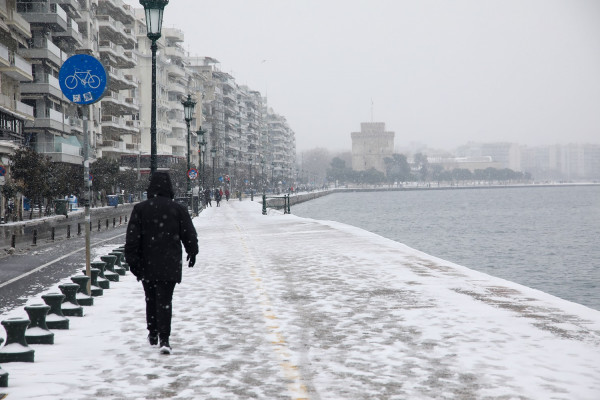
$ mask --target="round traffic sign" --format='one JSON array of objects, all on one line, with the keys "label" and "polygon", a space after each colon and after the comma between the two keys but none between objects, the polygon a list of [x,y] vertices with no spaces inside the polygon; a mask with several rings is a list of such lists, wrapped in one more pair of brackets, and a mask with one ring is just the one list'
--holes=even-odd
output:
[{"label": "round traffic sign", "polygon": [[59,72],[59,84],[64,95],[71,101],[78,104],[91,104],[101,100],[108,85],[108,76],[102,63],[95,57],[83,54],[78,54],[68,58],[63,64]]},{"label": "round traffic sign", "polygon": [[0,165],[0,176],[5,176],[6,174],[6,170],[4,166],[2,165]]},{"label": "round traffic sign", "polygon": [[193,180],[197,179],[198,175],[198,173],[197,169],[191,168],[193,169],[188,170],[187,174],[189,179],[192,180]]}]

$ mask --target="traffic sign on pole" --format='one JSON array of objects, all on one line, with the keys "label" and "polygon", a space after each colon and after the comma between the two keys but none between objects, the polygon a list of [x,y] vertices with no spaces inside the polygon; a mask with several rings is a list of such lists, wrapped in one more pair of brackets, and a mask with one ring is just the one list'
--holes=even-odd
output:
[{"label": "traffic sign on pole", "polygon": [[108,85],[108,76],[102,63],[94,57],[84,54],[78,54],[70,57],[64,62],[59,72],[59,82],[62,92],[71,102],[82,105],[91,104],[101,100]]},{"label": "traffic sign on pole", "polygon": [[189,169],[187,173],[188,177],[190,180],[194,180],[197,179],[198,175],[198,170],[193,168],[191,169]]},{"label": "traffic sign on pole", "polygon": [[6,169],[3,164],[2,166],[0,163],[0,176],[5,176],[6,174]]}]

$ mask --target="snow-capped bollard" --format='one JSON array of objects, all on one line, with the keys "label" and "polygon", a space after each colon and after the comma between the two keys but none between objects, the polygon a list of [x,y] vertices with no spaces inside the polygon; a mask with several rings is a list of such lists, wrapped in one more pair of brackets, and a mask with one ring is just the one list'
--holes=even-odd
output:
[{"label": "snow-capped bollard", "polygon": [[[98,281],[100,270],[96,268],[90,268],[90,272],[91,276],[90,285],[91,296],[93,297],[102,296],[103,294],[103,289],[99,287]],[[81,270],[85,276],[86,274],[86,269]]]},{"label": "snow-capped bollard", "polygon": [[[8,379],[9,373],[3,370],[2,369],[0,365],[0,367],[0,387],[8,387]],[[1,346],[4,340],[3,338],[0,338],[0,346]]]},{"label": "snow-capped bollard", "polygon": [[50,309],[50,306],[42,304],[36,304],[30,305],[24,307],[29,317],[30,323],[25,333],[25,337],[28,344],[54,344],[54,334],[48,328],[46,322],[46,316]]},{"label": "snow-capped bollard", "polygon": [[88,283],[91,278],[86,275],[78,275],[76,276],[72,276],[71,279],[73,282],[79,286],[78,292],[77,292],[76,296],[78,304],[84,306],[93,306],[93,298],[90,293],[87,289]]},{"label": "snow-capped bollard", "polygon": [[34,362],[34,355],[35,351],[28,346],[25,337],[25,332],[30,322],[28,319],[20,318],[10,318],[1,322],[7,332],[6,343],[0,350],[0,363],[13,362]]},{"label": "snow-capped bollard", "polygon": [[110,283],[108,279],[106,279],[105,272],[106,263],[103,261],[93,261],[95,262],[91,262],[91,267],[99,270],[99,273],[97,281],[98,281],[98,286],[103,289],[109,289],[110,287]]},{"label": "snow-capped bollard", "polygon": [[113,255],[107,255],[99,257],[103,260],[106,264],[105,270],[104,275],[105,273],[105,278],[109,280],[109,281],[118,282],[119,280],[119,274],[115,272],[114,266],[116,261],[117,257]]},{"label": "snow-capped bollard", "polygon": [[65,316],[74,316],[83,317],[83,310],[82,306],[78,302],[76,296],[79,289],[79,285],[72,283],[59,284],[59,288],[65,296],[62,306],[62,311]]},{"label": "snow-capped bollard", "polygon": [[128,263],[124,261],[123,263],[122,261],[122,266],[126,271],[130,271],[130,268]]},{"label": "snow-capped bollard", "polygon": [[109,255],[113,255],[117,257],[116,262],[115,260],[114,272],[118,273],[121,276],[126,274],[126,270],[122,267],[122,265],[121,261],[123,257],[123,253],[118,251],[114,251],[109,253]]},{"label": "snow-capped bollard", "polygon": [[49,293],[41,296],[44,301],[50,308],[50,309],[46,317],[46,324],[49,329],[69,329],[69,319],[65,317],[62,311],[62,303],[66,296],[64,294],[56,293]]}]

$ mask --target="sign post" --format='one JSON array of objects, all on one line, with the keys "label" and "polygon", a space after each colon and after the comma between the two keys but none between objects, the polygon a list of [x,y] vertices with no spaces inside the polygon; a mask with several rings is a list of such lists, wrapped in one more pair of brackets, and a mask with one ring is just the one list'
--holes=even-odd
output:
[{"label": "sign post", "polygon": [[[90,207],[90,200],[91,175],[89,171],[89,121],[91,117],[91,104],[101,100],[108,85],[108,76],[102,63],[94,57],[86,54],[78,54],[70,57],[64,62],[59,72],[59,83],[64,96],[72,102],[82,106],[86,105],[85,112],[83,107],[79,107],[80,115],[83,119],[84,124],[83,128],[84,180],[85,226],[86,260],[86,275],[91,278],[90,263],[90,226],[91,222]],[[90,289],[90,280],[88,280],[88,293]]]}]

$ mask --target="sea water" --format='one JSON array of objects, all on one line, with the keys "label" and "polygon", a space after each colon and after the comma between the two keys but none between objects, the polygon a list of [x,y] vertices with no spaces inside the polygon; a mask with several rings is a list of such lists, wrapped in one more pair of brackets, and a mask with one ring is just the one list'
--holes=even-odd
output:
[{"label": "sea water", "polygon": [[292,207],[292,213],[304,217],[341,222],[363,228],[427,253],[470,268],[544,291],[553,295],[600,310],[600,186],[569,186],[435,190],[336,193]]}]

